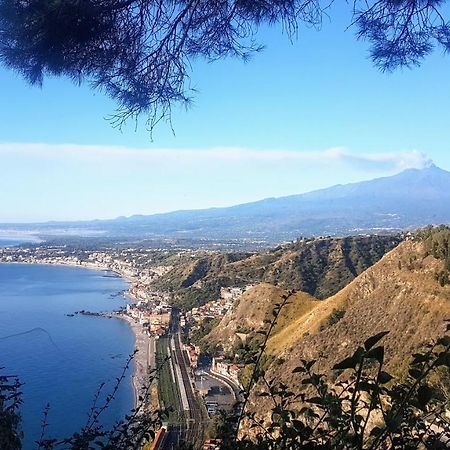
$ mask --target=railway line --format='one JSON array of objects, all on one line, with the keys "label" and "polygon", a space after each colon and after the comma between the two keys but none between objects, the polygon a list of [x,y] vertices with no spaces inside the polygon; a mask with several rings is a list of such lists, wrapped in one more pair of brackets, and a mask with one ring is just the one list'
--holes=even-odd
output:
[{"label": "railway line", "polygon": [[178,424],[169,424],[165,433],[155,450],[164,450],[187,449],[197,450],[202,448],[204,440],[203,424],[205,420],[203,408],[195,392],[189,373],[189,365],[185,353],[182,349],[179,325],[179,311],[173,310],[169,329],[170,337],[170,342],[169,349],[171,369],[171,375],[178,384],[179,398],[178,406],[172,405],[178,409],[178,413],[181,420]]}]

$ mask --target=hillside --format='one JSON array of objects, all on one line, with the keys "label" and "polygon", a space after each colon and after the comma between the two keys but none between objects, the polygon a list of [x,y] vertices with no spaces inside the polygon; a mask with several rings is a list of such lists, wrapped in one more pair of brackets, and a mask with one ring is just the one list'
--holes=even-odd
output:
[{"label": "hillside", "polygon": [[362,237],[305,239],[261,253],[205,254],[191,259],[181,258],[172,270],[158,280],[154,285],[159,289],[174,292],[176,301],[182,307],[187,308],[218,298],[221,286],[243,286],[261,283],[268,283],[287,289],[302,291],[320,299],[326,298],[336,293],[361,273],[376,262],[387,252],[396,246],[401,240],[401,236],[366,236]]},{"label": "hillside", "polygon": [[[369,337],[381,331],[390,331],[383,341],[385,346],[386,370],[401,378],[405,373],[410,356],[424,344],[444,334],[446,329],[445,320],[450,318],[450,229],[432,230],[428,229],[405,241],[389,252],[379,261],[362,273],[336,294],[322,301],[299,291],[288,298],[289,303],[281,313],[268,344],[263,362],[267,379],[275,379],[294,389],[300,389],[300,377],[292,372],[302,359],[309,360],[317,359],[314,370],[329,374],[333,380],[331,366],[349,356]],[[224,353],[233,356],[240,353],[243,341],[255,348],[261,337],[254,332],[265,328],[264,320],[270,317],[274,306],[287,294],[286,290],[266,283],[254,287],[242,295],[238,303],[205,339],[212,347],[223,348]],[[251,396],[250,409],[259,413],[269,406],[264,398]],[[249,379],[248,367],[243,374],[244,379]]]},{"label": "hillside", "polygon": [[[227,313],[217,327],[213,329],[209,335],[203,339],[210,349],[219,346],[226,352],[228,352],[243,340],[249,343],[257,336],[257,331],[265,328],[264,321],[271,318],[273,309],[275,305],[282,302],[282,296],[288,294],[286,290],[266,283],[262,283],[249,289],[240,298],[236,306]],[[293,323],[300,317],[313,309],[320,301],[308,294],[303,292],[297,292],[289,298],[289,304],[283,309],[274,332],[277,332],[289,327]]]},{"label": "hillside", "polygon": [[[445,262],[427,253],[423,242],[405,241],[335,295],[324,301],[316,303],[306,314],[301,314],[269,340],[268,353],[280,359],[282,363],[271,367],[271,376],[279,377],[288,383],[295,384],[296,378],[291,372],[301,358],[308,359],[319,359],[318,368],[328,371],[334,364],[347,356],[368,337],[381,331],[390,330],[389,335],[383,341],[386,347],[387,368],[401,375],[408,358],[419,346],[444,333],[445,329],[444,320],[450,317],[450,284],[444,284],[439,281],[439,275],[445,268]],[[337,311],[341,311],[340,320],[330,322],[330,317]]]},{"label": "hillside", "polygon": [[230,207],[195,210],[185,210],[153,215],[139,215],[108,220],[32,224],[0,225],[0,230],[14,230],[48,236],[57,235],[93,236],[144,239],[163,239],[244,240],[249,243],[262,241],[275,242],[294,239],[300,236],[339,236],[413,229],[429,224],[450,224],[450,173],[433,165],[423,169],[408,169],[396,175],[362,182],[335,186],[307,193],[278,198],[271,198]]}]

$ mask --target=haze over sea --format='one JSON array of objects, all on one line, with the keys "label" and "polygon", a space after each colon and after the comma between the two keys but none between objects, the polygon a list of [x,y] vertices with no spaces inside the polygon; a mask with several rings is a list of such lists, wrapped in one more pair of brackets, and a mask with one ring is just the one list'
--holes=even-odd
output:
[{"label": "haze over sea", "polygon": [[17,245],[27,242],[33,242],[34,240],[33,238],[29,238],[23,237],[25,238],[17,237],[12,237],[0,236],[0,247],[16,246]]},{"label": "haze over sea", "polygon": [[[127,322],[117,319],[78,315],[71,317],[65,316],[84,309],[94,312],[112,310],[125,304],[125,297],[116,294],[128,287],[123,280],[110,273],[77,268],[58,266],[14,264],[0,264],[0,367],[5,367],[4,373],[17,375],[24,384],[22,389],[24,402],[22,408],[23,426],[25,434],[24,450],[34,449],[33,441],[39,437],[42,413],[47,403],[50,403],[49,434],[59,437],[70,435],[84,425],[96,391],[102,382],[107,382],[110,388],[120,374],[128,356],[133,350],[135,338]],[[129,370],[115,400],[104,416],[102,423],[111,425],[126,414],[133,406],[133,391],[131,383],[131,370]],[[104,387],[105,394],[111,391]]]}]

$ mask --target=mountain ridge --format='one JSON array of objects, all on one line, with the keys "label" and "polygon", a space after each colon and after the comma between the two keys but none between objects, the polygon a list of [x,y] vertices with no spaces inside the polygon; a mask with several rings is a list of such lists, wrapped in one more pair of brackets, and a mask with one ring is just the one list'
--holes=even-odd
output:
[{"label": "mountain ridge", "polygon": [[[357,277],[336,294],[319,303],[307,313],[280,333],[273,336],[269,341],[268,351],[273,354],[291,358],[290,367],[299,358],[315,358],[327,348],[329,357],[319,363],[323,367],[329,368],[348,352],[348,348],[353,349],[368,337],[380,331],[389,330],[391,334],[386,338],[387,350],[391,352],[387,367],[395,367],[400,375],[405,359],[411,352],[437,335],[444,332],[450,308],[450,284],[439,283],[437,275],[444,266],[444,261],[426,253],[423,242],[407,240],[389,252],[371,267]],[[329,316],[336,310],[343,311],[342,317],[334,323],[328,323]]]},{"label": "mountain ridge", "polygon": [[154,282],[156,289],[176,293],[178,305],[183,308],[196,306],[218,298],[221,286],[246,286],[261,283],[277,285],[285,289],[302,290],[322,300],[336,293],[357,276],[373,264],[402,241],[402,236],[387,235],[389,236],[362,236],[339,238],[326,238],[304,239],[263,252],[251,253],[203,254],[196,258],[180,259],[177,263],[173,261],[173,269]]},{"label": "mountain ridge", "polygon": [[416,174],[439,174],[449,178],[450,180],[450,172],[438,167],[434,164],[421,169],[414,168],[406,169],[394,175],[376,178],[352,183],[338,184],[327,187],[298,194],[291,194],[286,196],[274,197],[269,197],[257,200],[224,207],[215,207],[195,209],[180,209],[164,213],[148,214],[138,214],[125,217],[124,216],[113,219],[109,219],[107,221],[140,219],[152,217],[172,215],[184,213],[208,212],[233,209],[258,204],[287,199],[293,199],[313,197],[321,193],[344,188],[350,188],[354,186],[362,186],[393,179],[404,178],[405,175]]},{"label": "mountain ridge", "polygon": [[[17,225],[18,229],[31,230],[50,234],[59,228],[69,229],[75,235],[82,229],[107,236],[144,238],[231,239],[261,240],[276,242],[295,239],[299,236],[339,236],[411,230],[430,224],[450,224],[450,172],[432,165],[423,169],[407,169],[395,175],[354,183],[337,185],[314,191],[275,198],[271,197],[256,201],[232,206],[193,210],[189,209],[151,215],[136,215],[103,220]],[[9,225],[0,225],[0,229],[13,227]]]}]

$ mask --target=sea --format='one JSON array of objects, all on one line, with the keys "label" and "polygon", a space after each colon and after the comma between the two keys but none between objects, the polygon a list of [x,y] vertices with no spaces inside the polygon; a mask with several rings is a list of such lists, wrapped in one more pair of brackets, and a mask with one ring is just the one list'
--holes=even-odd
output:
[{"label": "sea", "polygon": [[[0,374],[17,375],[23,384],[22,427],[24,434],[23,449],[30,450],[36,448],[34,442],[40,435],[44,409],[49,405],[47,437],[63,438],[71,435],[85,425],[96,394],[101,384],[106,383],[98,403],[100,406],[112,389],[134,347],[134,334],[125,321],[114,318],[79,315],[69,316],[77,311],[86,310],[93,312],[111,311],[127,304],[122,293],[127,287],[127,283],[113,273],[73,267],[42,265],[12,264],[0,264],[0,369]],[[115,399],[100,419],[103,425],[108,427],[124,417],[133,407],[134,396],[131,380],[132,366],[120,386]]]}]

